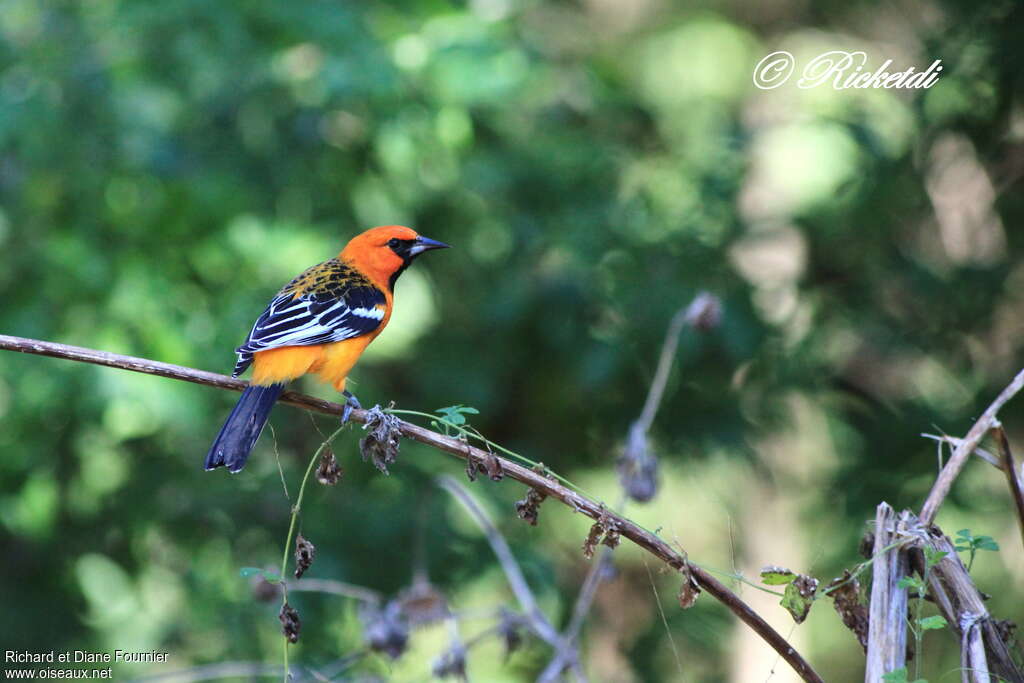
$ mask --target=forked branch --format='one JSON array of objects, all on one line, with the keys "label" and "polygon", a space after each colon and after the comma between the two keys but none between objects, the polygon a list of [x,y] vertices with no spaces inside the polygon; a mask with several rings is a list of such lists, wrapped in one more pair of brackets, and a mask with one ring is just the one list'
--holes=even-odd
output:
[{"label": "forked branch", "polygon": [[1020,391],[1024,386],[1024,370],[1021,370],[985,411],[955,448],[953,454],[940,473],[923,506],[920,516],[921,522],[928,526],[934,521],[939,508],[951,489],[956,478],[969,457],[984,437],[998,422],[997,415],[1002,406]]}]

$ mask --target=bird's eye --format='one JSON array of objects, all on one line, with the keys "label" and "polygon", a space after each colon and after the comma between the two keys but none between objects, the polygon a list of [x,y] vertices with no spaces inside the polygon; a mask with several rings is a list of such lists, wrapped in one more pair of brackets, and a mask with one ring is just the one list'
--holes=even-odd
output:
[{"label": "bird's eye", "polygon": [[400,244],[400,240],[396,238],[392,238],[387,242],[387,246],[393,249],[397,248]]}]

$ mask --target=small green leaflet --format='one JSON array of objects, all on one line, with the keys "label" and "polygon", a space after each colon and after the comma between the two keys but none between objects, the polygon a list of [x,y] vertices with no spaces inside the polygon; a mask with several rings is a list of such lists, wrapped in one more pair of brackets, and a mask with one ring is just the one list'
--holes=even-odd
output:
[{"label": "small green leaflet", "polygon": [[991,537],[986,535],[973,536],[969,529],[962,529],[957,532],[958,543],[955,550],[962,552],[964,551],[977,550],[999,551],[998,543]]},{"label": "small green leaflet", "polygon": [[908,575],[901,578],[897,584],[898,588],[913,589],[919,593],[924,591],[925,585],[921,579],[915,576]]},{"label": "small green leaflet", "polygon": [[939,551],[930,547],[925,547],[924,551],[926,563],[926,569],[930,569],[939,563],[944,558],[949,554],[945,551]]},{"label": "small green leaflet", "polygon": [[801,574],[797,579],[787,585],[785,591],[784,596],[780,603],[791,615],[796,623],[801,623],[805,620],[814,600],[818,583],[818,580]]},{"label": "small green leaflet", "polygon": [[983,536],[975,539],[978,549],[982,550],[999,551],[999,546],[991,537]]},{"label": "small green leaflet", "polygon": [[918,620],[919,626],[924,630],[935,630],[944,628],[947,624],[947,622],[940,614],[928,617]]},{"label": "small green leaflet", "polygon": [[455,405],[442,408],[433,411],[441,415],[442,419],[454,425],[462,426],[466,423],[466,415],[472,415],[479,414],[479,411],[473,407],[457,404]]},{"label": "small green leaflet", "polygon": [[918,679],[912,682],[908,681],[908,671],[906,667],[902,667],[891,672],[887,673],[882,676],[882,681],[885,683],[928,683],[923,679]]},{"label": "small green leaflet", "polygon": [[790,570],[776,566],[767,566],[762,569],[760,573],[762,583],[769,585],[783,585],[792,583],[796,577],[796,574]]}]

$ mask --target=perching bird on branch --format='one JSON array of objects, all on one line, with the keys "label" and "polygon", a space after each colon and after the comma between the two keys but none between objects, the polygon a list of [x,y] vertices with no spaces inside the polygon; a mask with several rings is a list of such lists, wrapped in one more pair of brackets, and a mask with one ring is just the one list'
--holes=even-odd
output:
[{"label": "perching bird on branch", "polygon": [[268,418],[273,404],[283,391],[287,382],[306,374],[314,374],[347,396],[342,423],[360,403],[345,388],[347,376],[368,344],[385,328],[391,316],[395,281],[420,253],[449,246],[419,235],[409,227],[383,226],[370,229],[352,239],[337,257],[309,268],[282,288],[255,323],[245,343],[235,350],[239,357],[232,374],[236,377],[252,364],[253,377],[213,443],[205,462],[207,471],[225,465],[233,474],[243,468]]}]

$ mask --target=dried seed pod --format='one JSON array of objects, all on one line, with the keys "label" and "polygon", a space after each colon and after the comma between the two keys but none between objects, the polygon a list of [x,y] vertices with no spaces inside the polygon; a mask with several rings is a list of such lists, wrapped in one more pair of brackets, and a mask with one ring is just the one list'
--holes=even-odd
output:
[{"label": "dried seed pod", "polygon": [[494,453],[488,453],[485,457],[478,458],[469,453],[467,457],[466,472],[467,477],[471,482],[475,481],[478,473],[487,475],[493,481],[500,481],[504,476],[504,472],[499,459]]},{"label": "dried seed pod", "polygon": [[301,622],[298,612],[286,602],[282,606],[279,615],[279,619],[282,625],[282,631],[286,639],[291,643],[297,643],[301,629]]},{"label": "dried seed pod", "polygon": [[467,478],[470,482],[475,482],[476,480],[477,473],[483,471],[482,464],[475,460],[472,455],[469,455],[466,460],[466,466],[465,470]]},{"label": "dried seed pod", "polygon": [[589,559],[593,557],[596,546],[599,542],[604,545],[610,548],[614,548],[618,546],[620,541],[620,533],[616,522],[608,513],[603,511],[599,517],[591,527],[583,545],[583,550],[585,557]]},{"label": "dried seed pod", "polygon": [[610,548],[616,548],[620,542],[620,533],[617,527],[613,525],[608,528],[602,541],[602,544]]},{"label": "dried seed pod", "polygon": [[436,659],[432,667],[432,672],[434,676],[439,678],[454,677],[466,680],[466,650],[463,645],[456,643],[451,646],[451,648]]},{"label": "dried seed pod", "polygon": [[833,600],[834,607],[844,623],[855,635],[866,652],[868,639],[868,607],[860,601],[860,583],[855,577],[851,577],[849,570],[844,570],[843,575],[834,579],[826,588],[828,594]]},{"label": "dried seed pod", "polygon": [[502,461],[498,460],[498,456],[492,453],[489,453],[482,458],[474,458],[471,454],[466,459],[466,477],[471,481],[476,481],[476,474],[486,474],[489,479],[493,481],[501,481],[505,476],[505,472],[502,468]]},{"label": "dried seed pod", "polygon": [[629,437],[622,456],[617,460],[616,465],[622,487],[627,495],[636,502],[646,502],[652,499],[657,493],[658,480],[658,459],[649,447],[647,436],[642,425],[635,423],[630,428]]},{"label": "dried seed pod", "polygon": [[370,431],[359,443],[363,461],[370,459],[378,470],[388,476],[389,472],[387,466],[395,462],[400,448],[400,420],[395,416],[384,412],[378,404],[366,412],[367,421],[362,429]]},{"label": "dried seed pod", "polygon": [[498,626],[498,632],[505,644],[505,653],[506,659],[522,645],[523,640],[521,630],[523,624],[521,619],[506,609],[502,608],[500,614],[500,620]]},{"label": "dried seed pod", "polygon": [[330,447],[325,447],[320,458],[316,472],[316,476],[317,480],[320,484],[332,486],[338,483],[344,472],[339,465],[335,455]]},{"label": "dried seed pod", "polygon": [[683,576],[683,581],[678,594],[679,604],[682,609],[688,609],[694,605],[701,591],[699,586],[692,574],[690,567],[687,561],[679,571]]},{"label": "dried seed pod", "polygon": [[400,604],[396,601],[391,601],[382,610],[373,604],[360,611],[359,616],[364,625],[364,638],[372,651],[384,653],[394,660],[399,658],[406,650],[409,638],[409,626],[404,617]]},{"label": "dried seed pod", "polygon": [[294,555],[296,566],[294,573],[295,578],[300,578],[312,564],[315,557],[316,550],[314,545],[300,533],[296,538],[296,542]]},{"label": "dried seed pod", "polygon": [[504,478],[504,473],[500,459],[494,454],[490,452],[485,459],[483,464],[487,475],[492,481],[499,481]]},{"label": "dried seed pod", "polygon": [[536,526],[538,522],[539,508],[540,504],[546,499],[547,495],[535,489],[531,488],[527,491],[525,498],[515,503],[515,509],[518,517],[526,521],[532,526]]},{"label": "dried seed pod", "polygon": [[591,559],[593,556],[597,545],[604,531],[603,528],[599,522],[595,522],[590,529],[582,547],[584,555],[587,559]]},{"label": "dried seed pod", "polygon": [[702,332],[706,332],[715,328],[720,324],[722,313],[722,304],[719,298],[707,292],[701,292],[693,300],[687,310],[686,317],[688,323],[695,329]]}]

